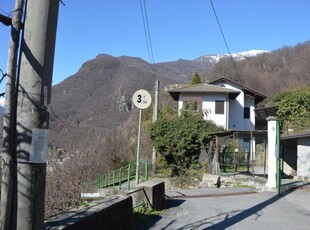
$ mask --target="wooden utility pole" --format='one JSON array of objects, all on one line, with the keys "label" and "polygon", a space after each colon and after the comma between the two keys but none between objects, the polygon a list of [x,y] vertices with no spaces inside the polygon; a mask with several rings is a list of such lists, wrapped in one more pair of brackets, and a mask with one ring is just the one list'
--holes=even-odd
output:
[{"label": "wooden utility pole", "polygon": [[7,22],[11,21],[11,34],[9,51],[8,56],[6,78],[5,109],[3,123],[3,141],[2,164],[2,173],[1,196],[1,203],[0,207],[1,211],[0,222],[0,229],[2,230],[9,229],[11,225],[11,215],[13,200],[13,187],[15,175],[14,162],[16,160],[15,151],[15,135],[16,113],[16,107],[14,106],[16,98],[16,70],[18,55],[19,41],[22,22],[21,23],[24,4],[24,0],[16,0],[14,8],[14,12],[12,20],[6,20]]},{"label": "wooden utility pole", "polygon": [[13,226],[14,229],[43,229],[44,219],[45,188],[46,174],[47,140],[49,125],[49,112],[48,110],[50,102],[55,43],[59,4],[59,0],[27,0],[25,13],[24,28],[21,46],[21,57],[19,71],[17,110],[17,141],[16,145],[17,163],[17,171],[16,202],[16,213],[12,216],[16,216],[16,226]]}]

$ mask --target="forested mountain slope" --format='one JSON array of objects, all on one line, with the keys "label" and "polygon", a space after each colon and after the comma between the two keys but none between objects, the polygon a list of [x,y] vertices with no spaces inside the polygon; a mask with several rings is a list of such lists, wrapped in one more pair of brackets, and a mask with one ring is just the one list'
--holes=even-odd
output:
[{"label": "forested mountain slope", "polygon": [[53,87],[52,96],[50,144],[54,147],[64,148],[69,150],[102,149],[104,136],[112,129],[121,127],[123,133],[136,132],[127,127],[133,128],[137,122],[137,111],[131,104],[131,97],[137,89],[146,89],[154,96],[154,80],[160,80],[160,104],[166,103],[167,99],[162,89],[168,84],[177,83],[189,83],[194,73],[198,72],[203,81],[207,82],[223,76],[232,79],[271,97],[278,92],[289,90],[299,86],[310,84],[310,41],[292,47],[284,47],[272,52],[262,53],[255,56],[244,57],[240,60],[233,59],[229,56],[223,57],[216,62],[200,58],[193,60],[181,60],[151,65],[147,62],[139,58],[125,56],[115,57],[104,54],[98,55],[95,59],[88,61],[82,65],[78,72]]}]

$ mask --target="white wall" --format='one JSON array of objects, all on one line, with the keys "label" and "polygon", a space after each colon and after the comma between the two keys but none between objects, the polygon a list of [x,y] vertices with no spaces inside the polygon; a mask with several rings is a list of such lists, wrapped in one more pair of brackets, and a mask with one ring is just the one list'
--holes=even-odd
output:
[{"label": "white wall", "polygon": [[183,95],[181,94],[179,94],[178,109],[179,114],[180,116],[180,112],[183,108]]},{"label": "white wall", "polygon": [[[227,130],[227,117],[228,103],[226,94],[213,94],[209,95],[203,95],[202,98],[202,111],[205,111],[204,115],[204,119],[207,120],[211,120],[217,124],[218,125],[223,127]],[[220,100],[224,101],[224,114],[215,114],[215,102],[216,100]],[[179,114],[184,105],[183,102],[183,98],[188,94],[180,94],[179,96],[179,100],[178,104]]]},{"label": "white wall", "polygon": [[298,140],[297,151],[297,175],[299,176],[306,177],[310,177],[310,137],[306,137],[308,138],[302,138]]},{"label": "white wall", "polygon": [[244,94],[239,87],[234,86],[227,83],[219,83],[216,85],[220,86],[224,85],[225,87],[226,88],[227,88],[235,90],[240,91],[240,93],[237,97],[237,98],[233,100],[229,100],[230,109],[229,112],[229,119],[228,128],[232,130],[244,130],[243,114],[244,102]]},{"label": "white wall", "polygon": [[[244,94],[244,92],[238,87],[225,82],[223,83],[218,83],[215,85],[219,86],[223,86],[224,84],[225,88],[227,88],[235,90],[240,91],[240,93],[235,100],[230,100],[229,103],[230,107],[229,114],[229,120],[228,125],[229,129],[234,130],[255,130],[255,99]],[[244,119],[244,107],[249,107],[250,109],[250,119]]]},{"label": "white wall", "polygon": [[[227,100],[227,96],[222,94],[214,94],[210,95],[207,95],[203,96],[202,101],[202,110],[207,112],[208,113],[204,115],[204,119],[207,120],[211,120],[215,122],[215,124],[216,124],[225,128],[226,130],[227,128],[227,110],[228,106],[227,105],[228,101]],[[217,100],[224,101],[224,114],[215,114],[215,101]]]},{"label": "white wall", "polygon": [[[208,115],[203,116],[205,120],[213,120],[216,124],[221,126],[226,129],[235,130],[255,130],[255,111],[254,113],[255,105],[255,99],[244,94],[239,87],[234,86],[224,82],[225,83],[219,83],[215,85],[220,86],[224,85],[226,89],[227,88],[235,90],[240,91],[240,93],[237,98],[232,100],[228,99],[227,94],[211,94],[202,96],[202,110],[207,111]],[[215,100],[221,100],[225,101],[224,114],[215,114]],[[180,93],[178,105],[179,112],[183,107],[183,96],[187,95],[189,94],[184,94]],[[250,107],[250,119],[244,119],[244,107]]]},{"label": "white wall", "polygon": [[250,119],[244,119],[243,122],[243,130],[255,130],[255,99],[246,95],[244,97],[244,107],[249,107],[250,109]]}]

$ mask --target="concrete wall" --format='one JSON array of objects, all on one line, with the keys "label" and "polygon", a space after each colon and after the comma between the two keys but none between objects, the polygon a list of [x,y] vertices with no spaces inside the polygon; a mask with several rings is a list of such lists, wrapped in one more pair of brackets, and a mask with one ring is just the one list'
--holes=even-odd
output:
[{"label": "concrete wall", "polygon": [[150,180],[145,182],[138,185],[137,186],[136,190],[140,190],[137,192],[132,194],[134,204],[137,204],[143,201],[146,203],[150,202],[154,210],[161,210],[164,208],[165,196],[165,186],[163,181],[159,180]]},{"label": "concrete wall", "polygon": [[298,140],[297,153],[298,154],[297,161],[297,175],[303,177],[310,177],[310,137],[304,137],[306,138],[301,138]]},{"label": "concrete wall", "polygon": [[86,207],[75,210],[72,210],[67,213],[57,216],[45,222],[45,229],[85,230],[115,229],[132,229],[132,219],[133,215],[132,202],[132,197],[128,196],[115,196],[108,199],[101,201],[92,202],[89,207]]}]

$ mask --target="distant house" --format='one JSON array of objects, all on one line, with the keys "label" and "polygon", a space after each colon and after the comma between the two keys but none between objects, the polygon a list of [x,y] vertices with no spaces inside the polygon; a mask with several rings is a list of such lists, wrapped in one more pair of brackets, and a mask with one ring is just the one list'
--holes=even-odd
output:
[{"label": "distant house", "polygon": [[255,130],[255,108],[258,103],[264,100],[266,96],[256,91],[231,80],[224,78],[219,79],[208,83],[203,83],[195,85],[170,85],[166,87],[166,90],[174,100],[178,101],[178,110],[189,109],[197,112],[201,110],[204,114],[204,119],[213,121],[220,126],[227,130],[246,131]]}]

